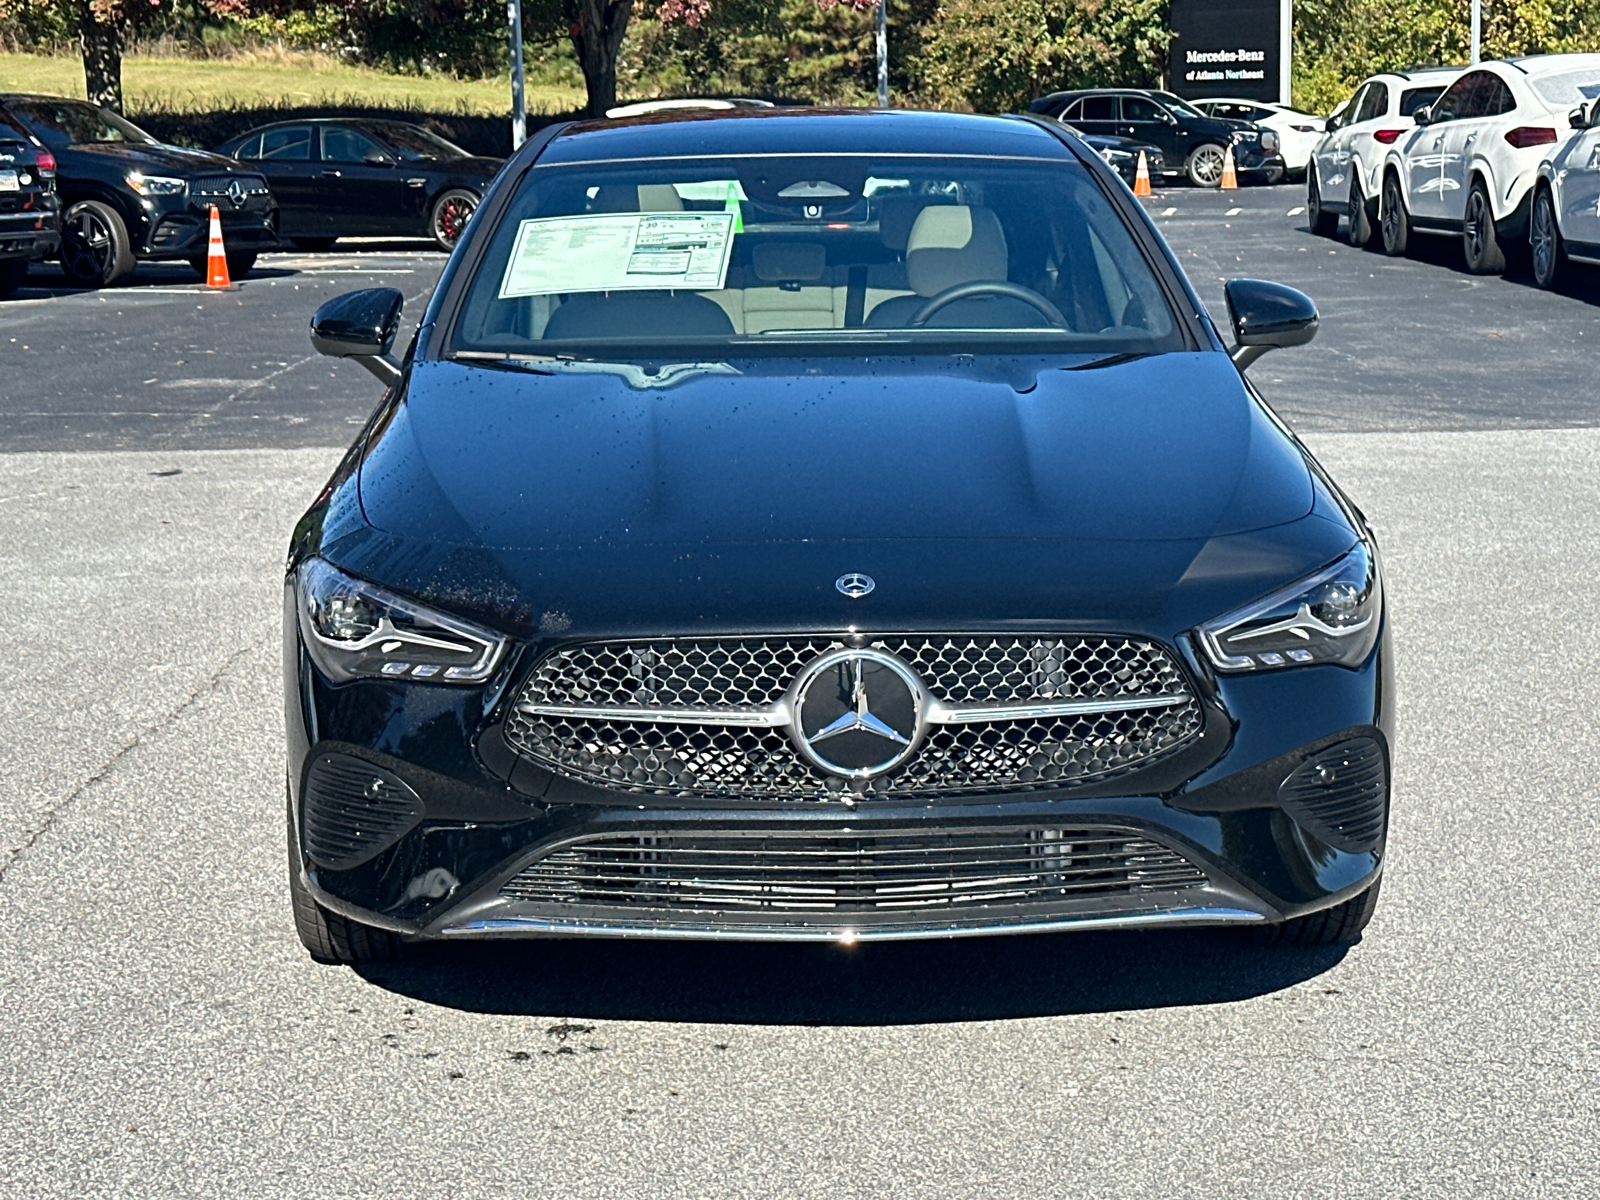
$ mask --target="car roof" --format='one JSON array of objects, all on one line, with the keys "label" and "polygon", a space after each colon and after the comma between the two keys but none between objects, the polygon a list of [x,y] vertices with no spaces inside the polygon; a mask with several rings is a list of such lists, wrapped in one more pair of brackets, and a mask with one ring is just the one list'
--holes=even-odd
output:
[{"label": "car roof", "polygon": [[778,157],[797,154],[842,153],[1072,159],[1074,153],[1044,124],[1032,118],[902,110],[788,108],[745,109],[660,112],[618,120],[583,120],[561,128],[539,156],[539,164],[673,157],[692,158],[755,155]]},{"label": "car roof", "polygon": [[[1589,68],[1600,72],[1600,53],[1569,53],[1513,58],[1498,60],[1501,64],[1515,67],[1527,76],[1539,77]],[[1490,63],[1478,65],[1495,65]]]}]

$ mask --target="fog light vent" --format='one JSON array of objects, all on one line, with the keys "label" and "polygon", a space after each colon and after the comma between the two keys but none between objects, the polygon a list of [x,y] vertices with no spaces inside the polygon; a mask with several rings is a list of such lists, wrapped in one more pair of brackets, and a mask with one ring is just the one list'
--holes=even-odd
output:
[{"label": "fog light vent", "polygon": [[341,871],[359,865],[393,844],[420,820],[424,808],[422,800],[408,785],[390,773],[352,755],[331,753],[318,756],[308,773],[304,791],[303,834],[307,854],[316,866]]},{"label": "fog light vent", "polygon": [[1371,738],[1358,738],[1328,747],[1304,761],[1279,787],[1279,803],[1305,829],[1320,840],[1342,851],[1357,852],[1374,849],[1383,835],[1387,802],[1387,770],[1382,748]]}]

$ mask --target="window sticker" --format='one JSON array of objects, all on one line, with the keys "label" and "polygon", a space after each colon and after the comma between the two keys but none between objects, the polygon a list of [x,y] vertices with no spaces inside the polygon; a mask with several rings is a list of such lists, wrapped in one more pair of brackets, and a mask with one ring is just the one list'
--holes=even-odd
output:
[{"label": "window sticker", "polygon": [[725,286],[734,230],[734,215],[725,212],[631,213],[542,218],[522,221],[499,291],[500,299],[576,292],[648,289],[718,290]]}]

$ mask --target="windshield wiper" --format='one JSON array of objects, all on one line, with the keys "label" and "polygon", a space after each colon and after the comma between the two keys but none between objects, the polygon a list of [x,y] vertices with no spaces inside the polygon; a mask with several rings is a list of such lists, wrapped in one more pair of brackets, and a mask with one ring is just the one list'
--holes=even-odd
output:
[{"label": "windshield wiper", "polygon": [[1061,369],[1073,371],[1089,370],[1118,365],[1151,356],[1149,351],[1126,351],[1112,354]]},{"label": "windshield wiper", "polygon": [[618,363],[491,351],[459,351],[450,357],[455,360],[504,363],[538,374],[552,375],[573,374],[606,374],[622,378],[629,387],[640,390],[667,388],[701,376],[726,375],[740,375],[739,371],[726,362],[705,362],[664,364],[651,372],[635,363]]}]

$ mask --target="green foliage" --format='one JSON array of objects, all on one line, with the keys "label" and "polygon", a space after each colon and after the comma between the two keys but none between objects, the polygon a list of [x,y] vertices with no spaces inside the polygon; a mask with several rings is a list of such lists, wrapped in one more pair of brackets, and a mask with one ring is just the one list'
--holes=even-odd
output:
[{"label": "green foliage", "polygon": [[[1470,5],[1467,0],[1295,0],[1293,97],[1298,108],[1325,113],[1347,97],[1362,79],[1375,72],[1422,64],[1466,64],[1470,56]],[[1482,56],[1487,59],[1535,54],[1600,50],[1600,4],[1593,0],[1483,0]]]},{"label": "green foliage", "polygon": [[1016,111],[1041,93],[1070,87],[1107,85],[1156,86],[1165,70],[1168,54],[1167,7],[1163,0],[945,0],[923,37],[921,69],[924,99],[942,106],[987,111]]},{"label": "green foliage", "polygon": [[[618,85],[630,97],[737,95],[805,100],[823,104],[872,104],[877,90],[874,13],[840,3],[824,8],[814,0],[719,0],[698,25],[660,22],[653,7],[640,13],[624,49]],[[935,11],[936,0],[889,0],[890,90],[901,99],[916,82],[907,67],[916,62],[921,32]]]}]

